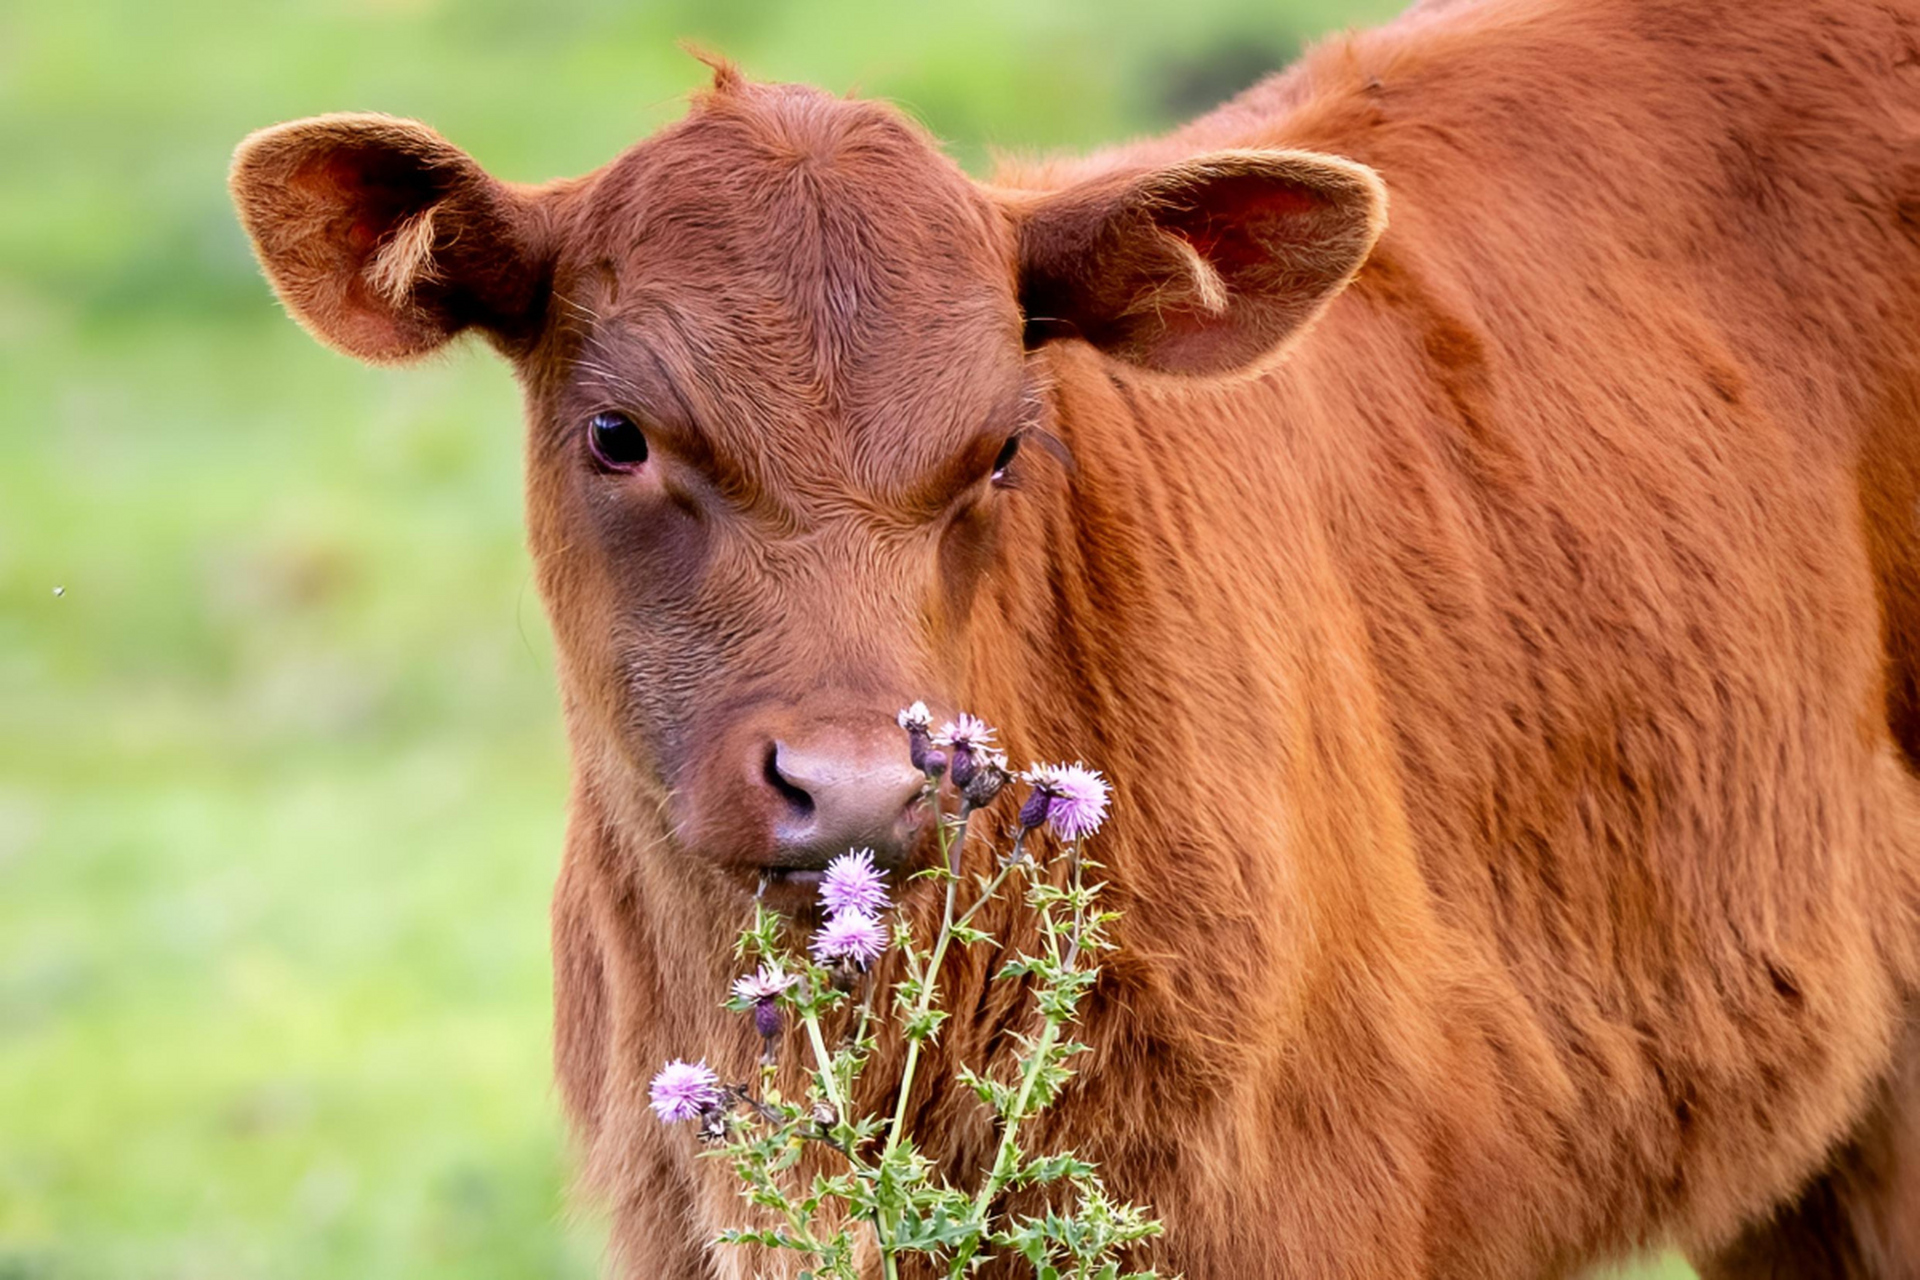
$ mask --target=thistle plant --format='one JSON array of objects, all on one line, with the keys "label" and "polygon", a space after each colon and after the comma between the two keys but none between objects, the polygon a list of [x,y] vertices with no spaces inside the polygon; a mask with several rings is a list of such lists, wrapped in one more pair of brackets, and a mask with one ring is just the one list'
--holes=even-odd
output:
[{"label": "thistle plant", "polygon": [[[1016,776],[987,724],[964,713],[935,732],[924,704],[899,713],[938,833],[938,858],[917,875],[935,883],[943,904],[937,932],[924,940],[894,907],[894,891],[869,851],[852,849],[829,864],[820,884],[821,923],[803,948],[794,942],[794,925],[758,901],[735,949],[745,967],[725,1006],[750,1018],[763,1046],[753,1079],[727,1084],[705,1061],[669,1063],[654,1080],[650,1102],[663,1124],[693,1123],[708,1155],[731,1164],[756,1221],[721,1233],[719,1241],[799,1254],[801,1280],[862,1280],[875,1259],[887,1280],[898,1278],[903,1260],[918,1254],[917,1272],[964,1278],[995,1259],[1030,1265],[1033,1275],[1064,1280],[1146,1280],[1157,1273],[1122,1270],[1127,1249],[1162,1230],[1145,1210],[1109,1196],[1094,1165],[1069,1151],[1034,1153],[1022,1139],[1029,1122],[1058,1099],[1084,1046],[1073,1035],[1117,913],[1099,909],[1098,867],[1084,847],[1106,818],[1109,786],[1085,765],[1036,765]],[[957,1077],[994,1116],[995,1152],[986,1167],[957,1171],[958,1187],[918,1148],[906,1124],[914,1086],[952,1010],[943,1007],[943,970],[959,951],[1000,945],[974,922],[996,901],[1031,912],[1035,945],[1004,962],[991,981],[1024,985],[1030,1023],[1011,1062],[958,1066]],[[891,1115],[859,1115],[853,1108],[886,1022],[903,1043]],[[989,834],[983,815],[1008,786],[1028,787],[1011,830]],[[962,876],[962,856],[972,840],[992,849],[988,872]],[[779,1087],[783,1057],[800,1055],[802,1092],[790,1098]],[[1045,1211],[1016,1217],[1005,1203],[1016,1192]],[[884,981],[874,966],[891,950],[897,959]]]}]

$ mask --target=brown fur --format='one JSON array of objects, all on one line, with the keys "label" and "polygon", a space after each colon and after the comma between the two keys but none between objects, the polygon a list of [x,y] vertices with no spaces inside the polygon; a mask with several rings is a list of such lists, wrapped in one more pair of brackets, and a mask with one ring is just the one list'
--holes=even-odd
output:
[{"label": "brown fur", "polygon": [[[423,127],[335,117],[256,134],[236,161],[235,195],[281,296],[322,337],[368,358],[400,358],[476,325],[514,358],[528,396],[530,538],[556,634],[576,772],[569,840],[554,906],[558,1075],[630,1275],[719,1278],[777,1265],[703,1244],[743,1211],[724,1170],[646,1114],[645,1080],[664,1057],[703,1054],[744,1075],[749,1033],[716,1007],[764,813],[735,765],[772,726],[878,723],[913,696],[986,715],[1021,757],[1086,756],[1115,780],[1117,812],[1100,846],[1125,920],[1089,1012],[1078,1078],[1036,1137],[1081,1149],[1169,1224],[1151,1259],[1193,1277],[1545,1277],[1674,1242],[1716,1276],[1920,1276],[1920,1075],[1913,1007],[1920,880],[1920,353],[1920,12],[1905,0],[1489,0],[1421,5],[1383,31],[1330,42],[1288,72],[1169,136],[972,185],[888,108],[722,74],[688,117],[584,180],[538,191],[499,185]],[[909,1110],[919,1143],[961,1184],[979,1177],[993,1135],[950,1066],[996,1060],[1027,1020],[975,955],[952,978],[956,1014]],[[646,420],[659,465],[614,478],[583,465],[580,422],[609,405]],[[1003,439],[1022,424],[1058,437],[1064,457],[1026,448],[1010,490],[984,478]]]}]

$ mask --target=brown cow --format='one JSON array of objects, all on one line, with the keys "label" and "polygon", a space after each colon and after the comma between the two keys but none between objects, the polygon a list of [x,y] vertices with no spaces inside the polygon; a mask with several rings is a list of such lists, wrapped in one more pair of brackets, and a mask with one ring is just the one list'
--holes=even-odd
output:
[{"label": "brown cow", "polygon": [[[632,1276],[733,1277],[756,1264],[704,1243],[742,1211],[726,1172],[646,1116],[643,1082],[664,1057],[705,1052],[744,1065],[751,1032],[715,1006],[755,884],[796,905],[825,856],[857,840],[904,864],[924,855],[893,710],[915,697],[987,716],[1023,756],[1085,755],[1113,777],[1118,805],[1103,851],[1125,922],[1087,1019],[1093,1050],[1043,1136],[1099,1158],[1111,1183],[1167,1219],[1157,1264],[1197,1277],[1540,1277],[1674,1242],[1716,1276],[1920,1276],[1920,1055],[1913,1044],[1920,858],[1920,10],[1909,0],[1489,0],[1420,7],[1381,32],[1340,40],[1171,136],[977,185],[889,107],[719,73],[688,116],[586,178],[534,189],[500,183],[424,126],[377,116],[332,116],[260,132],[240,148],[233,191],[269,275],[297,319],[356,357],[400,361],[475,327],[512,360],[527,394],[530,541],[558,644],[576,787],[555,912],[558,1072]],[[993,1135],[944,1062],[923,1073],[914,1132],[956,1182],[977,1178]],[[1021,1025],[978,960],[958,975],[944,1053],[977,1063]]]}]

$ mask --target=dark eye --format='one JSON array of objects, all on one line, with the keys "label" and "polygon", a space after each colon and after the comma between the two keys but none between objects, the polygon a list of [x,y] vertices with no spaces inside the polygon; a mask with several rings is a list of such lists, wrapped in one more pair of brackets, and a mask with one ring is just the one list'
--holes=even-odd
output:
[{"label": "dark eye", "polygon": [[609,471],[630,471],[645,463],[649,452],[646,438],[640,427],[627,415],[611,411],[603,411],[593,415],[588,424],[589,447],[596,464]]},{"label": "dark eye", "polygon": [[1003,478],[1019,451],[1021,440],[1017,433],[1008,437],[994,461],[990,478],[997,480]]}]

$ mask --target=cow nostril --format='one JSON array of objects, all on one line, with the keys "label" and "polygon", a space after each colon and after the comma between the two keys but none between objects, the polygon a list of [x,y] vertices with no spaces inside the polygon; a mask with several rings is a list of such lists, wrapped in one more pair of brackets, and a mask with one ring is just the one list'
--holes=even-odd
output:
[{"label": "cow nostril", "polygon": [[796,785],[783,774],[779,766],[780,744],[776,742],[769,745],[766,753],[763,772],[765,780],[771,789],[784,800],[797,815],[803,818],[812,816],[815,808],[814,798],[808,791]]}]

